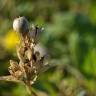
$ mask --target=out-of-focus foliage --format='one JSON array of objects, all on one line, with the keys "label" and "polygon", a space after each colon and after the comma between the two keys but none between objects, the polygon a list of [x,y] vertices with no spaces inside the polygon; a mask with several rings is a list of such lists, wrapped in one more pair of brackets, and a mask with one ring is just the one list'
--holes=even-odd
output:
[{"label": "out-of-focus foliage", "polygon": [[[96,1],[94,0],[0,0],[0,55],[0,75],[2,75],[9,74],[7,68],[9,65],[9,61],[7,60],[13,59],[17,59],[16,56],[15,47],[17,42],[18,43],[19,42],[19,38],[12,29],[12,25],[13,19],[17,16],[25,16],[31,22],[30,27],[32,23],[37,24],[41,25],[39,26],[44,26],[45,30],[41,35],[40,39],[43,46],[44,45],[48,50],[49,55],[50,53],[51,60],[55,60],[54,64],[55,66],[51,68],[41,75],[33,86],[34,90],[37,94],[40,94],[37,96],[86,96],[84,95],[91,96],[96,96],[96,11]],[[10,83],[0,82],[0,96],[27,96],[27,93],[24,87],[24,86],[18,84]]]}]

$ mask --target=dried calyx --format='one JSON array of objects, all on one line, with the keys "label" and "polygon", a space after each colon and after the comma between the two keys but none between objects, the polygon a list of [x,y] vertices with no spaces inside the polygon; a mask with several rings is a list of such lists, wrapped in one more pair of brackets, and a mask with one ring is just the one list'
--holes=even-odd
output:
[{"label": "dried calyx", "polygon": [[22,42],[21,43],[17,45],[16,50],[17,48],[17,55],[19,59],[19,62],[12,60],[10,60],[10,65],[9,69],[10,75],[8,76],[2,77],[2,79],[6,79],[7,81],[11,81],[22,82],[27,85],[29,86],[33,84],[36,80],[38,76],[41,72],[42,70],[48,66],[47,63],[45,65],[45,55],[43,56],[41,56],[39,51],[35,51],[35,47],[38,43],[38,35],[41,33],[42,29],[43,28],[33,25],[32,26],[31,31],[29,28],[29,24],[26,18],[24,17],[18,17],[20,18],[16,18],[13,22],[13,29],[20,34]]}]

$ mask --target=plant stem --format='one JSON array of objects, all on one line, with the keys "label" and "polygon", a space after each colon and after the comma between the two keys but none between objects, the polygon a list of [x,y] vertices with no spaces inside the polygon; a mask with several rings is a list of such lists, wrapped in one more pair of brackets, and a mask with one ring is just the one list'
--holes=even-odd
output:
[{"label": "plant stem", "polygon": [[29,95],[30,96],[37,96],[37,94],[33,91],[31,86],[30,83],[27,83],[26,86],[27,91]]}]

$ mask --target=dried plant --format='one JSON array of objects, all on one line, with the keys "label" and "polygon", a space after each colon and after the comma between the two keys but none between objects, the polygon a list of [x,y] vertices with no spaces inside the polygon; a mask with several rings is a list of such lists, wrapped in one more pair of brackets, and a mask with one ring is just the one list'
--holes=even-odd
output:
[{"label": "dried plant", "polygon": [[29,23],[25,17],[18,17],[20,18],[16,18],[13,22],[13,29],[17,32],[18,32],[21,38],[21,41],[19,45],[18,43],[16,47],[17,53],[17,55],[19,59],[19,62],[12,60],[10,60],[9,72],[11,74],[8,76],[4,76],[0,77],[0,80],[3,80],[17,82],[24,83],[26,86],[28,90],[30,96],[36,96],[36,93],[33,92],[31,86],[36,80],[39,74],[48,67],[48,63],[45,63],[45,59],[46,55],[42,56],[40,55],[40,51],[36,51],[35,48],[35,47],[38,43],[39,34],[43,31],[43,28],[42,28],[38,26],[32,25],[32,27],[30,31],[29,24]]}]

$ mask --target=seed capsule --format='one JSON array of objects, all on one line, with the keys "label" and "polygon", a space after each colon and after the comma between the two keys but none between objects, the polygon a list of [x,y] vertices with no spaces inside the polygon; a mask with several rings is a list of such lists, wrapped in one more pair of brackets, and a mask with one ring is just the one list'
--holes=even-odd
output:
[{"label": "seed capsule", "polygon": [[16,18],[13,22],[13,27],[14,31],[18,32],[21,36],[26,36],[24,35],[28,34],[29,30],[29,23],[25,17],[18,17],[20,18]]}]

